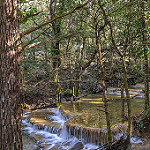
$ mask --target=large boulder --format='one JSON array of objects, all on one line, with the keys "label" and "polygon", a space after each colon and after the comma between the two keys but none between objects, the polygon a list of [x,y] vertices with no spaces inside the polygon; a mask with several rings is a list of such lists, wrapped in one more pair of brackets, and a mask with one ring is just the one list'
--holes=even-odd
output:
[{"label": "large boulder", "polygon": [[84,148],[84,146],[82,142],[78,142],[74,144],[69,150],[80,150]]}]

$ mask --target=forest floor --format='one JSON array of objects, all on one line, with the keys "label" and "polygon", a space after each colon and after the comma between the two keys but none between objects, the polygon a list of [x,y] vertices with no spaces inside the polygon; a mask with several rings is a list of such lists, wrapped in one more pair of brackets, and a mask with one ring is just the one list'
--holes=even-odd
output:
[{"label": "forest floor", "polygon": [[23,102],[22,107],[23,105],[23,110],[27,110],[25,109],[32,110],[46,108],[56,107],[56,100],[55,102],[54,97],[52,98],[48,98],[46,99],[43,97],[31,95],[27,95],[29,96],[25,96],[23,99]]}]

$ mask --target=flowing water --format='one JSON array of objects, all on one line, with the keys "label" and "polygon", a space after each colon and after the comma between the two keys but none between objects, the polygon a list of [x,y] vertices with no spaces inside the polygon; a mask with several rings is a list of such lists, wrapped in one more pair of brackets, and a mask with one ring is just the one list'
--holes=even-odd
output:
[{"label": "flowing water", "polygon": [[[36,120],[36,124],[35,121],[33,125],[33,123],[30,123],[28,118],[24,119],[22,122],[23,138],[24,145],[24,150],[46,150],[53,149],[51,148],[58,150],[56,149],[65,150],[70,149],[75,145],[73,144],[81,142],[80,141],[80,140],[68,133],[66,128],[65,123],[67,120],[61,114],[58,108],[56,108],[54,109],[39,110],[34,112],[33,111],[31,118],[32,118],[34,119],[30,121]],[[94,144],[84,144],[84,149],[95,149],[99,146],[92,145]],[[28,134],[29,138],[25,138]],[[28,140],[30,140],[30,143],[28,143]],[[40,115],[41,113],[42,117]],[[44,121],[47,120],[49,121]],[[34,138],[35,140],[32,139]],[[46,123],[46,127],[45,125]]]},{"label": "flowing water", "polygon": [[[88,98],[82,98],[79,102],[75,103],[66,103],[62,106],[61,111],[57,108],[33,111],[32,113],[25,113],[24,118],[22,122],[23,138],[24,146],[24,150],[50,150],[48,149],[57,150],[73,150],[76,143],[80,145],[79,149],[90,150],[98,148],[101,145],[107,143],[106,139],[107,135],[106,130],[106,124],[104,112],[99,110],[102,110],[103,103],[102,99],[100,95],[95,95]],[[125,121],[121,119],[121,100],[111,100],[109,103],[110,116],[111,122],[111,126],[113,127],[119,124],[126,123]],[[143,110],[143,99],[132,99],[131,101],[132,111],[132,115],[135,115],[139,113]],[[109,95],[109,97],[117,99],[119,94],[115,95]],[[140,139],[136,139],[132,138],[131,140],[135,143],[139,141],[140,144]],[[125,103],[125,112],[127,112],[127,107]],[[121,129],[122,131],[124,127]],[[113,138],[115,139],[115,135]]]}]

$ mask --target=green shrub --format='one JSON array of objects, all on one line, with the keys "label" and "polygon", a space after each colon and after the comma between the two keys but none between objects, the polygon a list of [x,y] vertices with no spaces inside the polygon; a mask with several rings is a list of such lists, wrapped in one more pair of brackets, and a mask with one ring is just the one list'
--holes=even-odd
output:
[{"label": "green shrub", "polygon": [[64,96],[67,97],[71,97],[72,95],[72,90],[68,89],[67,88],[64,92]]},{"label": "green shrub", "polygon": [[144,110],[144,112],[140,117],[137,123],[138,129],[139,131],[143,132],[149,130],[150,126],[150,108],[149,106],[145,112]]}]

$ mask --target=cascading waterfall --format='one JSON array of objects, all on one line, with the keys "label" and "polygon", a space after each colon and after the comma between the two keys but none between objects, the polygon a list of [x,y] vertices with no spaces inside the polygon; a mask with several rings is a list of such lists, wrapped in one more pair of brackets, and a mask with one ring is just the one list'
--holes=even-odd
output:
[{"label": "cascading waterfall", "polygon": [[[74,144],[79,142],[82,141],[84,145],[84,149],[97,149],[95,148],[99,147],[93,144],[88,144],[91,143],[92,143],[92,141],[88,139],[89,133],[84,131],[84,129],[77,127],[74,126],[74,130],[73,131],[71,127],[69,128],[64,124],[70,119],[68,118],[64,118],[62,114],[60,113],[59,109],[55,108],[57,109],[51,109],[47,110],[53,114],[49,116],[49,120],[53,120],[50,122],[57,124],[59,124],[59,128],[53,127],[55,126],[50,127],[40,124],[34,123],[30,123],[29,116],[28,117],[24,115],[25,118],[22,121],[23,126],[23,130],[27,132],[31,135],[37,140],[40,145],[48,145],[46,149],[48,150],[52,148],[53,147],[57,146],[57,149],[65,149],[63,150],[70,149],[74,146]],[[42,136],[42,139],[36,139],[36,135],[38,138],[38,135]],[[74,132],[74,134],[71,133]]]},{"label": "cascading waterfall", "polygon": [[[46,109],[34,111],[31,113],[25,113],[22,122],[23,127],[22,128],[24,134],[26,138],[28,134],[35,139],[42,150],[48,150],[52,148],[56,149],[67,150],[72,150],[72,147],[80,145],[80,149],[84,150],[89,149],[95,149],[102,145],[107,143],[107,132],[105,128],[106,127],[104,114],[94,109],[99,105],[103,104],[102,99],[100,98],[86,98],[81,100],[77,103],[65,103],[61,109],[56,108]],[[112,120],[112,126],[115,126],[115,128],[112,128],[112,141],[116,140],[126,133],[127,129],[127,125],[122,123],[122,118],[115,112],[121,112],[121,107],[120,109],[121,102],[117,100],[118,96],[113,91],[114,96],[110,95],[108,96],[113,99],[109,102],[112,104],[108,106],[111,113]],[[144,104],[142,99],[131,99],[132,109],[132,115],[136,115],[138,113],[142,110]],[[137,139],[136,135],[132,135],[131,139],[131,143],[142,143],[141,139]],[[142,94],[141,89],[136,92],[134,89],[129,92],[134,97]],[[23,150],[29,150],[28,148]],[[34,148],[30,150],[35,150]]]},{"label": "cascading waterfall", "polygon": [[[99,146],[107,143],[107,130],[105,129],[94,128],[79,126],[80,125],[71,124],[70,121],[73,117],[65,117],[65,115],[57,108],[53,108],[55,109],[50,109],[44,110],[38,113],[34,112],[36,117],[35,119],[33,114],[33,117],[29,114],[25,114],[24,116],[26,119],[23,120],[22,123],[24,127],[23,130],[27,131],[30,134],[42,145],[47,145],[47,149],[51,149],[53,147],[57,146],[57,149],[63,149],[65,150],[71,148],[75,143],[82,142],[84,145],[84,149],[95,149],[99,147]],[[119,137],[114,137],[119,133],[117,129],[114,129],[112,133],[114,135],[113,138],[114,140],[118,138]],[[44,117],[42,118],[47,120],[47,123],[45,120],[41,121],[40,115],[36,115],[39,113],[40,114],[46,113],[44,114],[46,115],[41,117]],[[42,138],[40,139],[36,137],[42,136]],[[123,126],[121,130],[119,131],[123,131]],[[32,119],[33,120],[35,121],[33,123]],[[40,118],[38,121],[38,117]],[[27,115],[29,116],[25,116],[25,115]],[[45,116],[47,116],[49,117],[45,117]],[[28,118],[33,118],[31,119]]]},{"label": "cascading waterfall", "polygon": [[70,136],[71,135],[77,137],[77,138],[85,143],[92,143],[98,145],[102,145],[106,143],[107,141],[107,131],[104,129],[98,129],[90,128],[86,127],[88,128],[78,126],[71,124],[67,125],[66,124],[67,130]]},{"label": "cascading waterfall", "polygon": [[[23,117],[22,124],[22,130],[27,133],[37,141],[37,145],[39,145],[41,150],[49,150],[54,147],[56,149],[67,150],[71,150],[76,144],[81,146],[83,150],[90,150],[95,149],[107,143],[107,130],[102,128],[98,128],[84,127],[83,125],[73,124],[71,119],[75,119],[79,114],[75,114],[70,117],[63,112],[64,111],[57,108],[52,108],[54,109],[48,109],[38,110],[31,113],[25,113]],[[114,141],[118,139],[124,134],[127,132],[127,125],[125,124],[121,124],[112,129],[112,140]],[[141,143],[142,141],[134,137],[130,139],[132,143],[138,142]],[[23,150],[27,150],[29,149],[25,149]],[[36,149],[31,149],[34,150]]]}]

